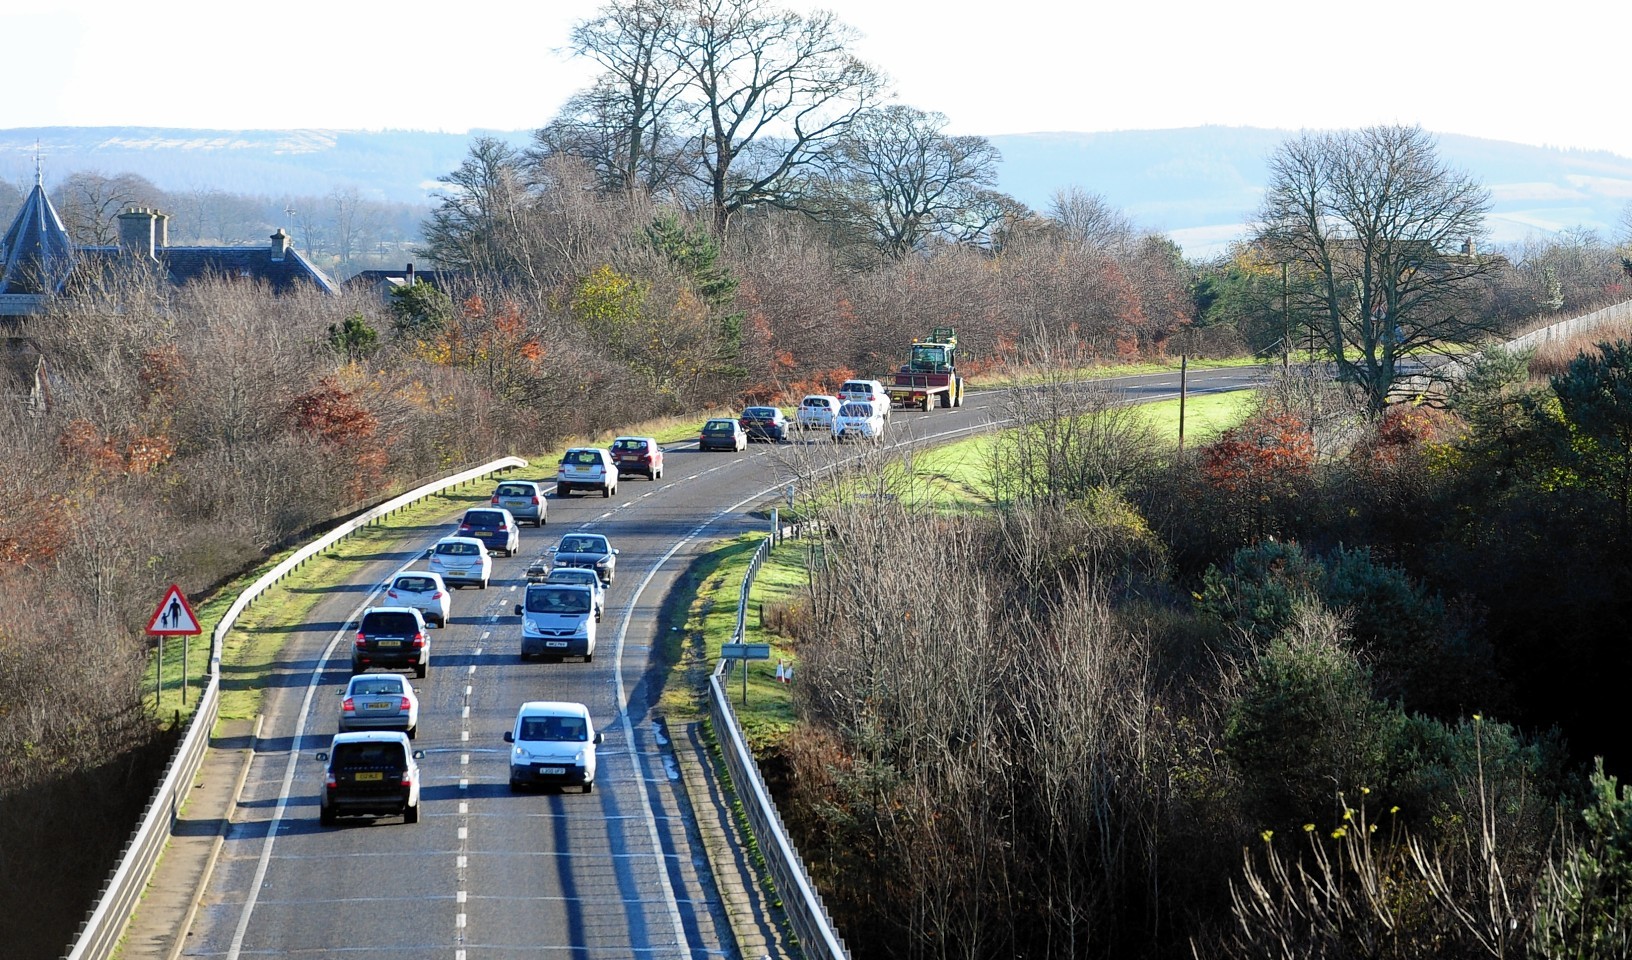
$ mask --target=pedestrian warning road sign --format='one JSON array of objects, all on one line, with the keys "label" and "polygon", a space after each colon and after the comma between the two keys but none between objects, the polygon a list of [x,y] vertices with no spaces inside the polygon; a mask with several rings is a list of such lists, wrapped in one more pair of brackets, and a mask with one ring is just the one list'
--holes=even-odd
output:
[{"label": "pedestrian warning road sign", "polygon": [[163,636],[196,635],[202,632],[197,619],[178,585],[172,584],[152,616],[146,631],[150,635]]}]

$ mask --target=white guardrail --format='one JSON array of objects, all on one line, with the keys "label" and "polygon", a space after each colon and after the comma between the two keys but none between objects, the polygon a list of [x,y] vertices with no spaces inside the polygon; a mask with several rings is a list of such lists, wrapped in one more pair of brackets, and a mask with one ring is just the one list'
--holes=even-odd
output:
[{"label": "white guardrail", "polygon": [[220,703],[220,661],[223,642],[236,620],[256,599],[299,567],[340,540],[418,500],[501,471],[527,466],[527,460],[507,456],[425,485],[376,506],[324,534],[279,563],[238,596],[212,633],[209,675],[195,711],[161,781],[102,890],[99,900],[80,927],[66,960],[106,960],[111,957],[178,819],[208,746]]},{"label": "white guardrail", "polygon": [[[709,710],[726,765],[796,938],[805,960],[848,960],[849,953],[790,838],[739,725],[724,687],[724,674],[730,661],[722,659],[709,678]],[[747,604],[753,580],[782,530],[762,541],[751,560],[740,592],[736,626],[731,642],[740,644],[744,636]]]}]

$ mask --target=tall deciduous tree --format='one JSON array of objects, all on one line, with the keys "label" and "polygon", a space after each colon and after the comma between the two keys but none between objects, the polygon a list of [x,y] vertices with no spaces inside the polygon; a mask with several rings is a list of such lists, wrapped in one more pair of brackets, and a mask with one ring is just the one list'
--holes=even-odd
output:
[{"label": "tall deciduous tree", "polygon": [[1448,167],[1437,157],[1435,140],[1419,127],[1379,126],[1359,130],[1304,134],[1283,144],[1270,159],[1270,178],[1257,223],[1257,240],[1299,277],[1312,281],[1293,287],[1306,301],[1296,305],[1313,318],[1318,340],[1331,355],[1340,375],[1362,388],[1374,413],[1382,411],[1400,374],[1399,359],[1409,353],[1444,348],[1469,341],[1486,331],[1467,300],[1475,281],[1497,269],[1499,261],[1466,249],[1485,235],[1484,219],[1490,194],[1472,177]]},{"label": "tall deciduous tree", "polygon": [[683,9],[672,0],[612,0],[596,16],[576,25],[570,38],[573,51],[600,64],[604,71],[593,86],[571,97],[555,121],[535,133],[535,154],[565,153],[590,163],[604,191],[613,192],[641,189],[653,194],[676,189],[686,174],[681,146],[672,128],[678,101],[685,89],[680,64],[670,43]]},{"label": "tall deciduous tree", "polygon": [[492,137],[478,137],[458,170],[437,179],[446,187],[423,232],[429,254],[444,266],[473,272],[490,272],[502,276],[531,275],[533,250],[538,233],[530,229],[531,205],[521,151]]},{"label": "tall deciduous tree", "polygon": [[936,236],[959,242],[982,237],[1003,213],[993,190],[999,153],[985,137],[948,135],[946,116],[901,105],[892,105],[860,112],[836,147],[829,175],[823,178],[815,215],[857,225],[885,256],[898,260]]},{"label": "tall deciduous tree", "polygon": [[717,231],[723,232],[732,213],[761,204],[797,208],[811,176],[859,112],[876,100],[884,84],[880,73],[848,52],[855,32],[823,10],[804,15],[771,7],[765,0],[682,0],[684,12],[665,48],[682,66],[690,109],[690,135],[699,160],[697,176],[708,194]]},{"label": "tall deciduous tree", "polygon": [[56,205],[65,227],[75,242],[88,245],[110,246],[118,241],[117,215],[133,206],[158,206],[163,194],[154,184],[139,175],[127,173],[109,176],[93,171],[72,173],[56,190]]}]

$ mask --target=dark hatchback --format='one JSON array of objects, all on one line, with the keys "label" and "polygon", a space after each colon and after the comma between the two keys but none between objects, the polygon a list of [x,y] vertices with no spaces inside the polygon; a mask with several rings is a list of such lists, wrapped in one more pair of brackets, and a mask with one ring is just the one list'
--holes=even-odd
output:
[{"label": "dark hatchback", "polygon": [[785,440],[788,428],[788,422],[780,407],[757,406],[746,408],[739,421],[749,440],[767,440],[773,442],[781,442]]},{"label": "dark hatchback", "polygon": [[359,623],[351,659],[352,674],[356,674],[372,667],[412,668],[418,678],[425,678],[430,656],[427,626],[420,612],[412,607],[375,607],[365,611]]}]

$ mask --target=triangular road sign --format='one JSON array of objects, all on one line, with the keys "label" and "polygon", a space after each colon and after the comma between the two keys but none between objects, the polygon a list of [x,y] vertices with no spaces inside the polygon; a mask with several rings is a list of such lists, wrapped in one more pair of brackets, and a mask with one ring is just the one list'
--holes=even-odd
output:
[{"label": "triangular road sign", "polygon": [[196,617],[179,586],[172,584],[152,616],[146,631],[150,635],[163,636],[196,635],[202,632]]}]

